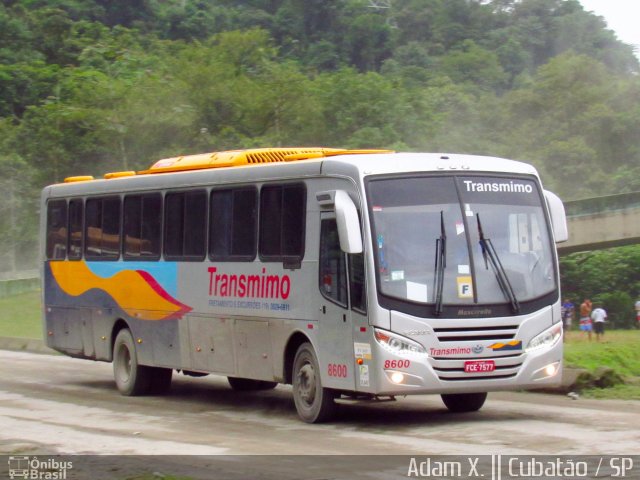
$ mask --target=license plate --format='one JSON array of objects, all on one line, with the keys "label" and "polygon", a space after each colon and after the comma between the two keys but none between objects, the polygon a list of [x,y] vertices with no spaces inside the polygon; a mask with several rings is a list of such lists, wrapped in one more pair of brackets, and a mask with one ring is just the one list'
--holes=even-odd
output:
[{"label": "license plate", "polygon": [[493,372],[495,369],[495,362],[492,360],[480,360],[476,361],[466,361],[464,364],[464,371],[467,373],[478,373]]}]

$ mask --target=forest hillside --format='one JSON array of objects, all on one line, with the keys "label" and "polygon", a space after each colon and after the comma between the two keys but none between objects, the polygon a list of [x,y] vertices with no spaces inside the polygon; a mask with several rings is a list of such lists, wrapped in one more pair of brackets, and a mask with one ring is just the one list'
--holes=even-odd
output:
[{"label": "forest hillside", "polygon": [[568,200],[640,189],[640,67],[631,47],[620,42],[601,18],[584,11],[577,0],[3,0],[0,6],[0,187],[5,199],[0,204],[0,273],[35,265],[39,190],[70,175],[101,174],[108,171],[143,169],[162,157],[235,148],[302,145],[468,153],[507,157],[534,163],[548,188]]}]

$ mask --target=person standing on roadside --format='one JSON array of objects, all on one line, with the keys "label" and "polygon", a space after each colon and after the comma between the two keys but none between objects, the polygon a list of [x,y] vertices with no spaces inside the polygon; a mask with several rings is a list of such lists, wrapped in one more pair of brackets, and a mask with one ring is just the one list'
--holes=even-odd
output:
[{"label": "person standing on roadside", "polygon": [[573,318],[575,309],[574,305],[569,299],[565,299],[561,306],[561,315],[563,326],[564,333],[563,336],[563,341],[567,341],[567,336],[571,328]]},{"label": "person standing on roadside", "polygon": [[564,329],[567,331],[570,330],[574,313],[575,308],[573,303],[569,299],[565,299],[561,307],[561,311]]},{"label": "person standing on roadside", "polygon": [[639,300],[635,302],[636,318],[638,327],[640,328],[640,300]]},{"label": "person standing on roadside", "polygon": [[604,324],[607,318],[607,314],[605,310],[598,305],[591,313],[591,318],[593,321],[593,326],[596,336],[596,341],[600,341],[604,334]]},{"label": "person standing on roadside", "polygon": [[589,341],[591,341],[592,323],[591,315],[592,309],[592,303],[589,299],[585,299],[583,303],[580,306],[580,328],[583,338],[585,333],[587,333]]}]

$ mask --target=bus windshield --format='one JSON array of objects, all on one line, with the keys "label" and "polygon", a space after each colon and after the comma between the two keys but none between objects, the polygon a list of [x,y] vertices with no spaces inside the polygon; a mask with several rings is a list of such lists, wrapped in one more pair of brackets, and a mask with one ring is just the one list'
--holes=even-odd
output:
[{"label": "bus windshield", "polygon": [[508,304],[514,314],[518,312],[521,304],[552,292],[557,289],[552,242],[545,217],[541,195],[536,182],[526,177],[460,175],[456,176],[420,176],[375,178],[368,181],[369,203],[372,222],[378,286],[381,294],[403,301],[435,305],[435,315],[441,314],[442,306]]}]

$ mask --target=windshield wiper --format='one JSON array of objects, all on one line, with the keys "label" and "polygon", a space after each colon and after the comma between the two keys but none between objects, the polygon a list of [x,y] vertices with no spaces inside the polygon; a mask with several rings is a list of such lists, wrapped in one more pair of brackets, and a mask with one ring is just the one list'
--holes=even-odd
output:
[{"label": "windshield wiper", "polygon": [[488,263],[490,261],[499,285],[503,293],[510,303],[514,313],[518,313],[520,309],[519,303],[513,289],[512,285],[495,249],[492,244],[491,240],[485,237],[483,232],[479,214],[476,214],[479,235],[482,252],[485,263],[485,267],[488,269]]},{"label": "windshield wiper", "polygon": [[441,220],[441,233],[440,237],[436,239],[436,247],[435,270],[436,273],[435,284],[436,289],[435,294],[435,314],[439,316],[442,312],[442,302],[443,292],[444,274],[446,266],[446,235],[444,225],[443,211],[440,212]]}]

